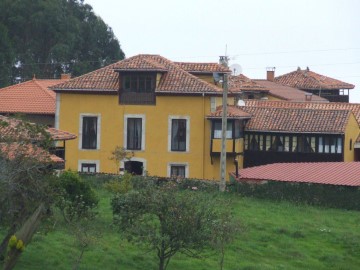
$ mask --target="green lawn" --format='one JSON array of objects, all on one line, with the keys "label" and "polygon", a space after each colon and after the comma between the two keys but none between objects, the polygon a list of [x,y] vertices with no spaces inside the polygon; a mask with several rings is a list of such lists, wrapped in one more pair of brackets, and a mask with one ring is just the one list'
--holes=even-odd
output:
[{"label": "green lawn", "polygon": [[[234,212],[242,224],[243,230],[241,234],[234,236],[235,240],[226,250],[224,269],[360,269],[360,212],[335,209],[327,209],[293,204],[285,202],[279,203],[248,198],[243,198],[236,194],[226,193],[223,198],[231,200]],[[81,264],[80,269],[157,269],[157,259],[155,254],[138,248],[122,240],[118,231],[111,226],[112,220],[110,205],[110,194],[100,189],[99,194],[101,198],[99,209],[100,214],[98,220],[92,224],[93,230],[101,233],[101,237],[96,240],[84,254]],[[80,253],[75,238],[68,233],[60,218],[45,224],[41,231],[35,235],[31,244],[27,247],[15,269],[71,269],[75,260]],[[178,254],[170,262],[168,269],[219,269],[217,262],[218,257],[210,252],[205,254],[203,259],[192,259]]]}]

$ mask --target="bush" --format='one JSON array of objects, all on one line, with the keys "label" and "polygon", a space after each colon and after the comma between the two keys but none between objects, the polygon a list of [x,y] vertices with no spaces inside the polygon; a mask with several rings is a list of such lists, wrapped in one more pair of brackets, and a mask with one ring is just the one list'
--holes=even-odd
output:
[{"label": "bush", "polygon": [[132,175],[128,173],[126,173],[122,176],[119,176],[115,177],[111,180],[107,182],[103,185],[105,189],[112,193],[117,194],[119,193],[122,194],[126,193],[132,189]]},{"label": "bush", "polygon": [[358,187],[329,185],[305,183],[292,183],[284,182],[268,181],[267,183],[261,184],[254,184],[235,182],[234,187],[237,192],[243,195],[257,198],[274,200],[275,201],[279,201],[283,200],[320,206],[335,208],[340,208],[350,210],[360,210],[360,188]]},{"label": "bush", "polygon": [[90,211],[98,205],[98,199],[94,191],[91,187],[89,183],[82,180],[80,176],[75,172],[69,171],[65,171],[60,175],[59,180],[59,199],[57,204],[60,209],[63,213],[65,219],[70,220],[83,217],[89,214]]}]

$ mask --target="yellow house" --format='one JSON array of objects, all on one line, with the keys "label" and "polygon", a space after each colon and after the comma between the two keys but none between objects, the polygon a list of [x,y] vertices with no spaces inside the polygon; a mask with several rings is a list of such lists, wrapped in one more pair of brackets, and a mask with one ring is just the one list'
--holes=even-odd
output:
[{"label": "yellow house", "polygon": [[[143,174],[145,171],[151,175],[164,176],[182,176],[203,179],[220,179],[219,154],[211,151],[213,133],[218,134],[217,126],[211,129],[211,122],[205,117],[217,108],[215,101],[223,92],[220,83],[213,80],[213,72],[220,78],[230,70],[217,63],[175,63],[158,55],[138,55],[116,63],[58,85],[53,88],[56,93],[56,126],[79,135],[77,139],[66,144],[66,168],[87,172],[103,172],[114,173],[124,169],[136,174]],[[131,159],[125,159],[119,164],[109,159],[116,146],[123,146],[132,155]],[[234,158],[242,153],[240,144],[236,149],[230,148],[227,160],[227,172],[234,170]],[[230,120],[228,141],[230,145],[235,139],[232,132],[234,121]],[[244,126],[240,121],[236,121],[237,129]],[[235,135],[243,137],[243,130]],[[240,138],[236,138],[238,143]]]},{"label": "yellow house", "polygon": [[[204,179],[220,179],[220,145],[221,119],[218,106],[222,105],[221,99],[223,92],[221,84],[224,74],[230,73],[229,69],[217,63],[193,63],[173,62],[158,55],[137,55],[55,86],[51,88],[56,92],[56,104],[55,127],[78,135],[77,139],[66,143],[66,168],[86,172],[99,172],[116,173],[120,170],[126,170],[135,174],[147,174],[165,177],[176,176]],[[229,106],[226,138],[227,159],[226,166],[227,173],[235,170],[234,159],[242,168],[244,161],[244,141],[247,123],[254,117],[252,113]],[[230,77],[228,105],[238,104],[238,99],[243,99],[245,95],[255,94],[256,98],[275,99],[272,91],[242,76]],[[124,147],[129,153],[130,157],[118,163],[110,159],[111,153],[117,146]],[[255,98],[246,95],[246,99]]]}]

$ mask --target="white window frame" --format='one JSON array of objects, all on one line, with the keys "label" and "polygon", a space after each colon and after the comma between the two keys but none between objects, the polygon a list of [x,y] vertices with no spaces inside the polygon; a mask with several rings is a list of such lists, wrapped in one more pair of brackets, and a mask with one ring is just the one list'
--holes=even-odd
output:
[{"label": "white window frame", "polygon": [[[79,142],[78,146],[79,150],[88,151],[100,150],[101,134],[101,114],[87,113],[80,113],[79,122]],[[82,140],[83,122],[83,118],[86,117],[97,117],[97,148],[95,149],[83,149],[82,146]]]},{"label": "white window frame", "polygon": [[141,118],[142,120],[142,126],[141,143],[141,150],[128,150],[134,152],[145,151],[145,132],[146,122],[146,118],[145,114],[125,114],[124,117],[124,136],[123,140],[125,149],[127,146],[127,130],[128,118]]},{"label": "white window frame", "polygon": [[[190,150],[190,116],[186,116],[170,115],[168,118],[168,152],[177,153],[188,153]],[[172,120],[174,119],[182,119],[186,120],[186,151],[171,151],[171,138],[172,124]]]},{"label": "white window frame", "polygon": [[97,173],[100,172],[100,161],[98,160],[78,160],[78,172],[82,172],[81,171],[82,164],[86,163],[91,164],[95,164],[96,166],[96,171]]},{"label": "white window frame", "polygon": [[185,178],[189,178],[189,166],[188,162],[169,162],[167,165],[167,177],[172,177],[171,174],[171,166],[185,166]]}]

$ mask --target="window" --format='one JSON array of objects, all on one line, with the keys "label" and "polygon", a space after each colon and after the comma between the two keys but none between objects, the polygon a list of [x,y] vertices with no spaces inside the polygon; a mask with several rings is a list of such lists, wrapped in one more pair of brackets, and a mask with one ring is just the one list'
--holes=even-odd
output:
[{"label": "window", "polygon": [[173,116],[171,114],[168,118],[168,151],[185,152],[189,152],[190,146],[190,117],[188,116]]},{"label": "window", "polygon": [[88,163],[82,163],[81,166],[81,172],[90,173],[95,173],[96,171],[96,164]]},{"label": "window", "polygon": [[145,150],[145,115],[135,114],[129,114],[124,116],[124,146],[125,144],[127,150],[137,150],[135,151]]},{"label": "window", "polygon": [[149,93],[154,92],[155,88],[155,75],[151,73],[134,73],[132,74],[124,74],[122,77],[122,87],[125,92],[147,93]]},{"label": "window", "polygon": [[189,176],[189,168],[188,163],[183,163],[171,162],[173,163],[168,163],[167,169],[167,173],[168,177],[173,177],[188,178]]},{"label": "window", "polygon": [[[214,126],[214,131],[213,138],[216,139],[221,139],[222,135],[222,121],[215,121],[213,122]],[[232,133],[232,122],[227,122],[226,138],[229,139],[233,138]]]},{"label": "window", "polygon": [[132,150],[141,150],[142,132],[142,119],[140,118],[128,118],[127,121],[127,149]]},{"label": "window", "polygon": [[210,110],[211,112],[215,112],[216,110],[216,97],[211,97],[210,100]]},{"label": "window", "polygon": [[89,173],[93,173],[100,172],[100,166],[99,168],[100,163],[99,160],[78,160],[78,171],[80,172]]},{"label": "window", "polygon": [[79,136],[79,149],[91,150],[100,149],[100,115],[86,114],[80,114]]},{"label": "window", "polygon": [[185,178],[185,166],[183,165],[172,165],[171,168],[171,177],[178,177]]}]

